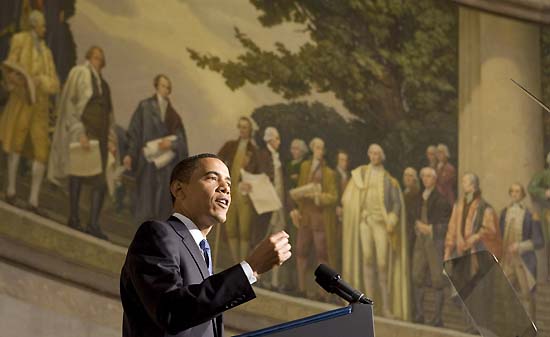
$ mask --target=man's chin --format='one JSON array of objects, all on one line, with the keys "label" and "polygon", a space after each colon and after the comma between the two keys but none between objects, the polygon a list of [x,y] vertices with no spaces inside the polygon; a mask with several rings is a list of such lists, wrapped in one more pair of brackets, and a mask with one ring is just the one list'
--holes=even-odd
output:
[{"label": "man's chin", "polygon": [[227,218],[226,214],[220,215],[221,214],[216,214],[214,217],[220,225],[221,224],[222,224],[226,222]]}]

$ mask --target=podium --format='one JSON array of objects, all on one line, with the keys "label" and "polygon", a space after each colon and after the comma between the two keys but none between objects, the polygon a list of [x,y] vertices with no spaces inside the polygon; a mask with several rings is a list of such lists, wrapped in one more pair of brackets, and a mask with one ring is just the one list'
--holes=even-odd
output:
[{"label": "podium", "polygon": [[374,337],[374,326],[372,304],[353,303],[352,305],[286,323],[239,335],[234,337],[252,337],[263,336],[284,337],[297,336],[306,337],[310,336],[321,337],[333,337],[337,336],[356,337]]}]

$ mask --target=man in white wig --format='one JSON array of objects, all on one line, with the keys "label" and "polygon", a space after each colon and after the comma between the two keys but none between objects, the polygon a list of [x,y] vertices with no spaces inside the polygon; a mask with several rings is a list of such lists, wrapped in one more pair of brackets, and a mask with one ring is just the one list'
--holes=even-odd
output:
[{"label": "man in white wig", "polygon": [[[109,147],[109,142],[115,142],[113,127],[114,123],[110,89],[101,72],[106,63],[103,49],[97,46],[93,46],[88,49],[85,63],[72,68],[63,89],[58,106],[58,118],[52,144],[52,150],[48,170],[48,178],[54,183],[60,185],[69,185],[70,211],[68,225],[73,228],[80,230],[79,204],[81,188],[83,184],[91,185],[91,200],[89,216],[86,232],[102,239],[108,239],[99,227],[99,218],[107,189],[106,176],[107,161],[109,152],[114,155],[115,147]],[[97,141],[100,152],[100,158],[101,171],[93,177],[70,171],[70,143],[77,144],[85,151],[91,151],[92,141]]]},{"label": "man in white wig", "polygon": [[[258,151],[259,165],[259,169],[260,173],[265,173],[269,178],[274,187],[279,198],[283,206],[285,201],[285,190],[282,164],[279,155],[279,149],[281,142],[280,136],[278,131],[275,127],[269,126],[265,129],[263,139],[266,145]],[[283,230],[286,228],[286,220],[284,207],[274,211],[260,215],[258,226],[253,227],[255,232],[254,238],[254,243],[259,242],[265,237]],[[280,280],[280,268],[276,268],[271,271],[271,280],[263,285],[279,291],[281,287]]]},{"label": "man in white wig", "polygon": [[[370,164],[360,166],[352,171],[350,180],[342,197],[343,211],[343,278],[357,288],[364,288],[368,296],[381,302],[382,314],[387,317],[393,317],[405,320],[410,320],[410,309],[408,273],[408,265],[406,261],[407,247],[404,205],[402,194],[399,184],[384,168],[383,163],[386,157],[383,150],[378,144],[370,144],[368,151]],[[376,279],[379,286],[379,293],[375,292]]]}]

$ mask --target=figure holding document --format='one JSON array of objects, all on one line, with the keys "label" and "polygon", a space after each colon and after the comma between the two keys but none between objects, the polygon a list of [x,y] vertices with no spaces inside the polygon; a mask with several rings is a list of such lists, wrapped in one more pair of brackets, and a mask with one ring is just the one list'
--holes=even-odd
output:
[{"label": "figure holding document", "polygon": [[296,189],[291,190],[290,193],[298,205],[298,209],[292,211],[292,217],[299,220],[299,224],[296,250],[297,254],[298,287],[301,295],[305,295],[307,270],[310,251],[314,248],[316,258],[315,265],[322,264],[329,264],[329,259],[336,257],[332,253],[333,242],[329,242],[329,237],[333,237],[336,221],[335,211],[338,191],[334,171],[327,166],[323,158],[325,147],[324,141],[319,138],[313,138],[309,145],[313,154],[312,159],[304,161],[301,165],[297,189],[306,186],[304,193],[294,193]]},{"label": "figure holding document", "polygon": [[91,185],[91,196],[90,217],[87,225],[86,232],[100,238],[107,239],[106,235],[101,231],[99,224],[99,217],[102,208],[106,190],[105,169],[107,162],[109,141],[117,142],[110,130],[114,127],[112,105],[109,85],[102,76],[101,72],[105,65],[105,58],[103,50],[99,47],[91,46],[86,54],[86,60],[84,64],[73,67],[64,86],[58,105],[58,118],[52,144],[52,151],[49,162],[48,177],[52,182],[61,185],[68,178],[70,205],[69,226],[76,229],[80,229],[79,204],[81,188],[83,183]]},{"label": "figure holding document", "polygon": [[166,75],[160,74],[154,77],[153,82],[156,92],[153,96],[141,101],[133,115],[128,130],[128,153],[124,158],[124,166],[136,176],[136,205],[135,214],[136,220],[140,222],[151,219],[166,219],[171,213],[171,203],[169,199],[169,188],[170,174],[176,163],[188,157],[188,148],[185,130],[180,117],[173,107],[169,99],[172,87],[170,79]]},{"label": "figure holding document", "polygon": [[229,167],[233,182],[238,183],[238,188],[234,190],[232,196],[233,200],[227,214],[227,221],[225,227],[232,260],[236,263],[247,256],[250,248],[251,225],[256,214],[250,199],[247,193],[249,191],[250,185],[245,182],[241,182],[241,168],[250,173],[258,173],[258,161],[257,154],[258,150],[252,139],[253,131],[253,126],[252,121],[249,117],[243,116],[238,119],[237,127],[239,131],[239,137],[233,140],[227,141],[218,152],[218,155],[225,163]]}]

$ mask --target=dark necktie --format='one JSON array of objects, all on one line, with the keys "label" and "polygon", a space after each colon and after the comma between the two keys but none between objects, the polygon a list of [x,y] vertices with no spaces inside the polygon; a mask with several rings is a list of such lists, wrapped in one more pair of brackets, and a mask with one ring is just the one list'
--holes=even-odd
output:
[{"label": "dark necktie", "polygon": [[212,261],[210,255],[210,247],[207,240],[205,239],[203,239],[199,244],[200,247],[203,253],[204,257],[209,273],[209,275],[212,275],[213,274],[212,265]]}]

